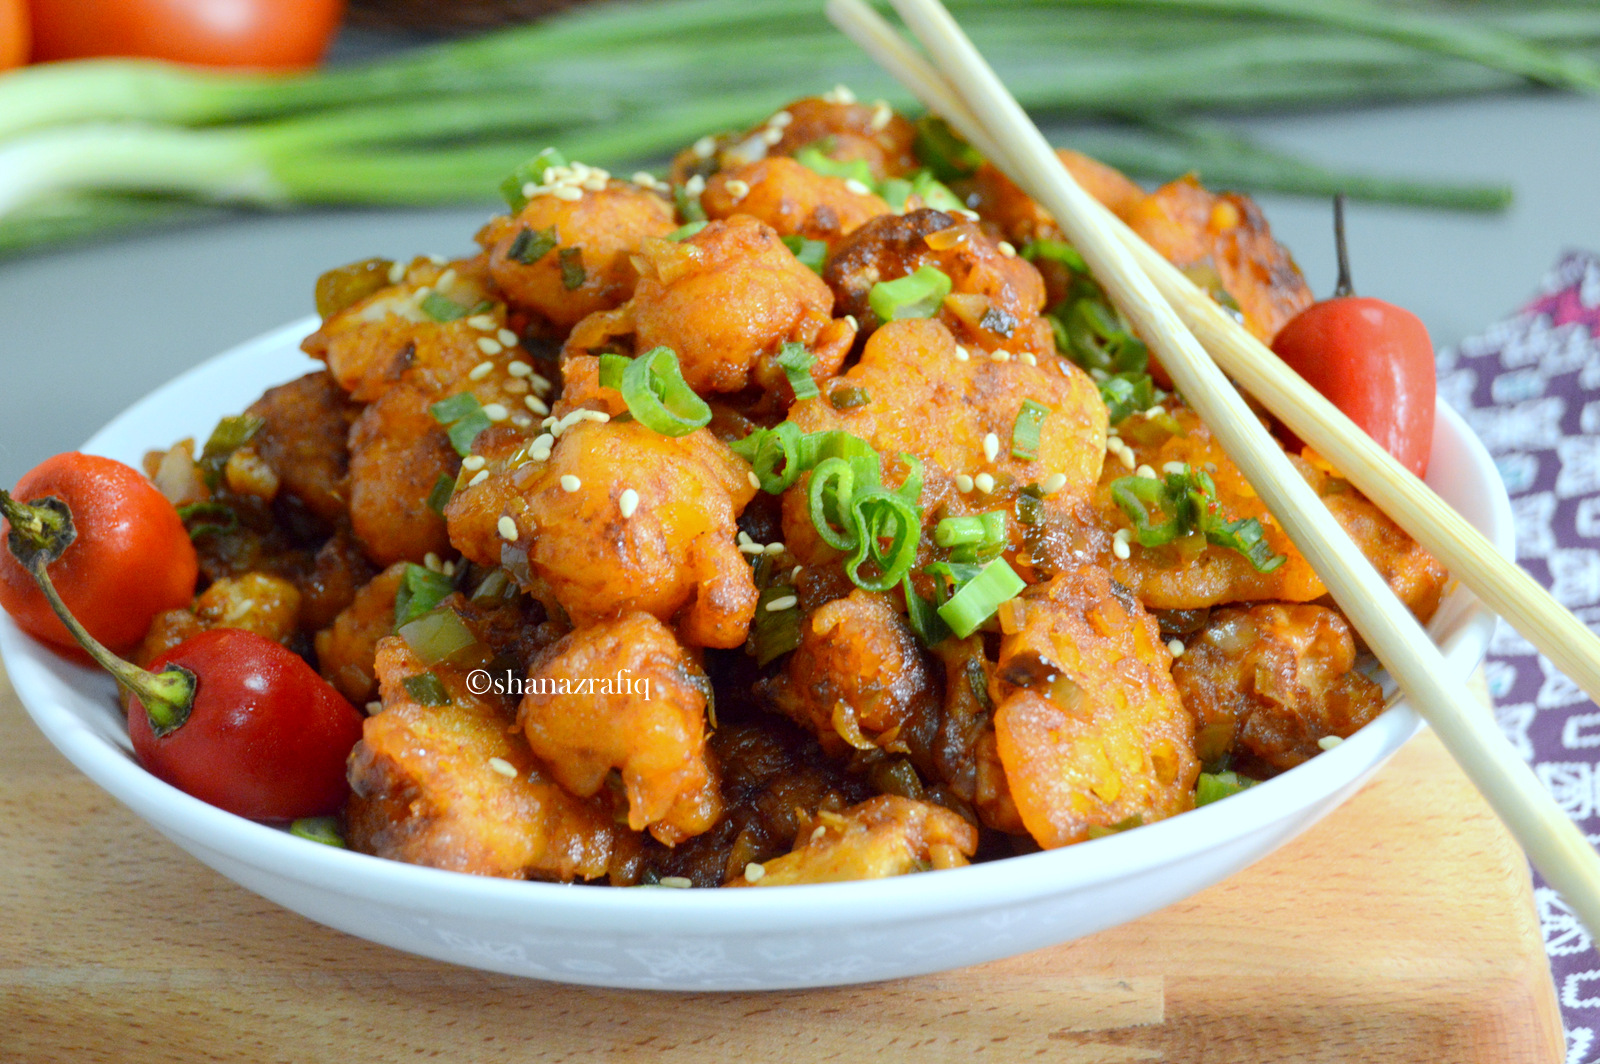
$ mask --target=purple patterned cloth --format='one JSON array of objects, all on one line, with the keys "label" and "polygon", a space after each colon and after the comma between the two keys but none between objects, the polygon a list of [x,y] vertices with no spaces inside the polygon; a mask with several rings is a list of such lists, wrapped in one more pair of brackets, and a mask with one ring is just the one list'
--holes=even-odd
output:
[{"label": "purple patterned cloth", "polygon": [[[1569,253],[1544,280],[1540,294],[1515,316],[1438,356],[1441,395],[1467,419],[1494,456],[1513,503],[1520,563],[1591,627],[1600,626],[1600,255]],[[1485,672],[1500,726],[1562,808],[1585,830],[1591,843],[1600,843],[1600,709],[1509,626],[1501,624],[1491,645]],[[1535,876],[1536,903],[1567,1032],[1567,1064],[1600,1063],[1600,962],[1590,937],[1559,896]]]}]

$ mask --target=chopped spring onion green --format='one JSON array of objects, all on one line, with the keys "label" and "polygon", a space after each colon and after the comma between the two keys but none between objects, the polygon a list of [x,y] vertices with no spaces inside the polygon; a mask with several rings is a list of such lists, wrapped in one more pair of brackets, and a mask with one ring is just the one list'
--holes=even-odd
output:
[{"label": "chopped spring onion green", "polygon": [[1158,392],[1151,377],[1145,373],[1118,373],[1097,381],[1101,399],[1107,408],[1109,424],[1116,426],[1132,415],[1152,408],[1157,402]]},{"label": "chopped spring onion green", "polygon": [[691,195],[682,185],[674,186],[673,192],[678,216],[688,223],[701,222],[707,221],[707,217],[699,197]]},{"label": "chopped spring onion green", "polygon": [[992,511],[977,515],[942,518],[935,527],[934,538],[936,545],[947,548],[959,546],[996,544],[1004,542],[1006,537],[1006,515],[1004,511]]},{"label": "chopped spring onion green", "polygon": [[804,265],[818,274],[822,274],[827,251],[827,244],[821,241],[811,240],[797,234],[781,237],[782,242],[796,257]]},{"label": "chopped spring onion green", "polygon": [[837,410],[849,410],[867,404],[870,400],[870,394],[866,389],[858,387],[843,387],[832,390],[828,396],[830,404]]},{"label": "chopped spring onion green", "polygon": [[876,179],[869,165],[865,160],[859,159],[840,161],[829,158],[815,143],[801,148],[793,154],[795,161],[821,175],[847,180],[855,180],[871,189],[876,185]]},{"label": "chopped spring onion green", "polygon": [[420,705],[428,707],[438,707],[450,704],[452,700],[446,688],[436,675],[430,671],[404,678],[402,685],[408,696]]},{"label": "chopped spring onion green", "polygon": [[215,491],[221,482],[224,467],[235,451],[247,444],[261,429],[265,423],[263,419],[250,415],[237,415],[222,418],[206,441],[197,462],[206,486]]},{"label": "chopped spring onion green", "polygon": [[1086,262],[1073,246],[1064,241],[1051,239],[1038,239],[1026,242],[1020,252],[1021,256],[1031,262],[1055,262],[1078,274],[1089,274],[1089,269]]},{"label": "chopped spring onion green", "polygon": [[787,342],[782,345],[781,351],[775,361],[785,371],[796,400],[816,398],[820,393],[811,375],[811,369],[815,362],[815,356],[801,344]]},{"label": "chopped spring onion green", "polygon": [[794,484],[803,470],[800,463],[800,449],[804,435],[793,422],[784,421],[770,429],[759,429],[744,438],[730,445],[732,450],[751,464],[754,473],[760,481],[762,490],[770,494],[780,494]]},{"label": "chopped spring onion green", "polygon": [[683,378],[675,352],[665,346],[654,348],[631,360],[619,355],[605,354],[600,357],[599,384],[620,391],[632,416],[649,428],[663,435],[676,437],[685,435],[708,424],[711,418],[711,409],[689,386]]},{"label": "chopped spring onion green", "polygon": [[933,647],[951,635],[948,625],[938,614],[933,602],[921,596],[914,590],[909,574],[901,579],[907,607],[907,620],[914,633],[925,647]]},{"label": "chopped spring onion green", "polygon": [[434,420],[446,427],[449,439],[459,455],[465,457],[470,454],[472,445],[478,434],[490,427],[491,423],[477,398],[470,393],[460,393],[432,405],[429,409]]},{"label": "chopped spring onion green", "polygon": [[439,608],[403,625],[397,631],[424,665],[455,659],[479,644],[479,640],[453,609]]},{"label": "chopped spring onion green", "polygon": [[1232,770],[1215,773],[1201,772],[1197,781],[1195,804],[1197,808],[1236,794],[1243,790],[1255,785],[1260,781],[1241,776]]},{"label": "chopped spring onion green", "polygon": [[904,213],[910,198],[916,195],[925,207],[947,212],[965,209],[965,204],[951,190],[937,180],[931,170],[918,170],[911,178],[889,178],[880,183],[877,189],[879,195],[896,213]]},{"label": "chopped spring onion green", "polygon": [[428,509],[434,513],[442,516],[455,490],[456,478],[447,473],[440,475],[425,502]]},{"label": "chopped spring onion green", "polygon": [[542,184],[545,173],[551,166],[567,165],[567,160],[557,149],[546,147],[531,159],[520,165],[501,183],[500,190],[512,213],[519,213],[529,200],[524,191],[526,186]]},{"label": "chopped spring onion green", "polygon": [[[1003,559],[996,558],[965,582],[937,611],[956,636],[964,638],[970,635],[998,611],[999,607],[1022,591],[1027,585]],[[947,572],[958,571],[956,567],[941,562],[939,567]]]},{"label": "chopped spring onion green", "polygon": [[[1136,537],[1142,546],[1153,547],[1169,543],[1181,536],[1201,532],[1209,543],[1235,551],[1245,557],[1258,572],[1270,573],[1285,562],[1285,557],[1272,555],[1259,521],[1253,517],[1230,522],[1221,516],[1214,482],[1208,474],[1185,466],[1181,472],[1172,472],[1159,479],[1135,476],[1122,477],[1111,483],[1111,496],[1133,524]],[[1151,520],[1151,507],[1160,520]]]},{"label": "chopped spring onion green", "polygon": [[852,518],[851,503],[855,496],[857,478],[868,480],[868,472],[877,472],[862,459],[850,460],[832,456],[817,464],[811,471],[811,478],[808,488],[808,507],[811,521],[820,538],[831,547],[843,551],[853,551],[857,548],[860,535],[856,522]]},{"label": "chopped spring onion green", "polygon": [[[921,529],[921,510],[897,492],[878,488],[858,493],[851,503],[851,511],[857,531],[857,544],[854,552],[846,562],[845,572],[856,585],[870,591],[889,591],[908,574],[916,559]],[[870,559],[880,571],[877,577],[862,576],[860,568]]]},{"label": "chopped spring onion green", "polygon": [[507,249],[507,257],[523,265],[531,265],[540,260],[558,245],[558,237],[554,226],[538,231],[526,227],[520,230]]},{"label": "chopped spring onion green", "polygon": [[679,242],[689,239],[704,229],[710,223],[704,219],[690,222],[669,233],[665,239],[674,242]]},{"label": "chopped spring onion green", "polygon": [[[1068,306],[1054,308],[1049,314],[1059,323],[1062,333],[1058,333],[1058,345],[1068,357],[1086,370],[1098,369],[1108,373],[1144,372],[1148,365],[1148,347],[1133,334],[1129,325],[1101,294],[1079,298]],[[1066,343],[1060,344],[1063,332]]]},{"label": "chopped spring onion green", "polygon": [[913,318],[927,318],[935,315],[952,288],[951,278],[935,267],[925,264],[912,274],[890,281],[881,281],[873,285],[868,296],[869,305],[881,322]]},{"label": "chopped spring onion green", "polygon": [[455,590],[452,579],[444,574],[415,564],[408,563],[396,593],[394,629],[398,630],[412,621],[432,611]]},{"label": "chopped spring onion green", "polygon": [[429,292],[420,303],[421,310],[433,321],[446,323],[458,320],[469,315],[471,309],[437,292]]},{"label": "chopped spring onion green", "polygon": [[795,649],[801,641],[801,611],[797,608],[774,610],[767,609],[770,603],[795,594],[795,587],[785,584],[775,584],[761,590],[750,634],[750,649],[759,665],[764,667],[777,658]]},{"label": "chopped spring onion green", "polygon": [[580,247],[560,248],[558,256],[563,287],[569,291],[576,290],[584,284],[587,278],[587,272],[584,266]]},{"label": "chopped spring onion green", "polygon": [[326,817],[303,818],[294,820],[289,827],[289,833],[293,836],[341,849],[348,847],[341,833],[338,817],[324,816]]},{"label": "chopped spring onion green", "polygon": [[[187,528],[191,541],[197,541],[203,537],[211,535],[224,535],[236,529],[239,524],[237,515],[230,505],[212,500],[204,500],[178,507],[177,512]],[[214,519],[190,523],[197,518],[210,518]]]},{"label": "chopped spring onion green", "polygon": [[954,181],[966,179],[975,175],[984,162],[982,154],[953,131],[943,119],[933,115],[926,115],[917,121],[915,147],[918,158],[929,167],[933,175],[941,181]]},{"label": "chopped spring onion green", "polygon": [[1050,408],[1030,398],[1024,400],[1014,423],[1010,453],[1013,458],[1028,461],[1037,461],[1041,438],[1042,427],[1051,412]]}]

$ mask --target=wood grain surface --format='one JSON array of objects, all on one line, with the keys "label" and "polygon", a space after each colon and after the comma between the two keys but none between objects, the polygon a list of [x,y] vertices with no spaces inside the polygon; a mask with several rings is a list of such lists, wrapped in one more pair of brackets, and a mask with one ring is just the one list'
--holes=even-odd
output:
[{"label": "wood grain surface", "polygon": [[48,747],[0,676],[0,1062],[155,1062],[540,1061],[746,1062],[1040,1060],[1090,1064],[1136,1061],[1558,1064],[1564,1058],[1560,1023],[1522,856],[1430,734],[1414,739],[1365,790],[1300,839],[1222,884],[1144,919],[1065,945],[977,968],[885,984],[806,992],[676,995],[567,987],[462,969],[392,951],[310,923],[235,886],[187,856],[110,799]]}]

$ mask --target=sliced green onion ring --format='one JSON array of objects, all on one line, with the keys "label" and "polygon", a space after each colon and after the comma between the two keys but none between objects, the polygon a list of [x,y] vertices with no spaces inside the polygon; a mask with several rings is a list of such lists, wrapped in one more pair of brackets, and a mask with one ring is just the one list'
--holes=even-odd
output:
[{"label": "sliced green onion ring", "polygon": [[662,345],[631,359],[611,354],[601,355],[598,383],[621,392],[631,414],[640,422],[660,434],[675,437],[687,435],[711,421],[711,409],[684,380],[676,353]]},{"label": "sliced green onion ring", "polygon": [[797,401],[819,397],[820,393],[811,375],[811,370],[817,358],[802,344],[787,342],[782,345],[780,353],[775,360],[776,364],[784,370],[792,390]]},{"label": "sliced green onion ring", "polygon": [[970,635],[998,611],[1000,605],[1014,597],[1027,586],[1002,558],[992,561],[955,593],[937,612],[956,636],[963,638]]},{"label": "sliced green onion ring", "polygon": [[[921,528],[920,513],[914,506],[895,492],[879,488],[858,493],[851,503],[851,510],[857,530],[858,541],[854,552],[846,564],[846,573],[855,585],[870,591],[889,591],[908,574],[916,558]],[[859,567],[869,559],[876,563],[881,573],[877,578],[862,577]]]},{"label": "sliced green onion ring", "polygon": [[890,281],[881,281],[873,285],[868,296],[869,305],[881,322],[931,317],[938,312],[944,300],[952,291],[952,282],[948,275],[931,265],[924,265],[912,274]]},{"label": "sliced green onion ring", "polygon": [[828,248],[825,242],[808,239],[798,234],[791,234],[781,238],[782,243],[792,252],[801,263],[819,275],[822,273]]},{"label": "sliced green onion ring", "polygon": [[808,492],[808,503],[810,519],[820,538],[831,547],[841,551],[856,551],[861,540],[858,521],[852,520],[857,466],[846,458],[832,457],[822,461],[812,469]]},{"label": "sliced green onion ring", "polygon": [[1051,412],[1050,408],[1030,398],[1024,400],[1014,422],[1010,454],[1014,458],[1026,461],[1034,461],[1038,459],[1043,424]]}]

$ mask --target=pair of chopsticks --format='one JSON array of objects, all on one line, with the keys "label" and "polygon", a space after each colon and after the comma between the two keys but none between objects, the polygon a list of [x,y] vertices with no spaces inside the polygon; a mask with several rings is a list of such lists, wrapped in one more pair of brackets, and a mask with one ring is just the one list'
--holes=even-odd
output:
[{"label": "pair of chopsticks", "polygon": [[1593,697],[1600,699],[1600,641],[1489,542],[1076,183],[1041,134],[939,0],[890,0],[930,58],[926,58],[862,0],[826,0],[827,16],[904,85],[1047,209],[1142,338],[1154,347],[1185,398],[1217,437],[1387,670],[1511,831],[1533,863],[1591,930],[1600,934],[1600,858],[1502,736],[1497,725],[1449,668],[1440,652],[1351,541],[1227,380],[1227,372],[1438,558],[1491,608],[1509,620]]}]

